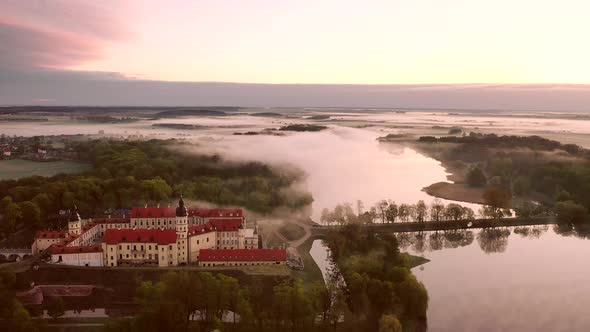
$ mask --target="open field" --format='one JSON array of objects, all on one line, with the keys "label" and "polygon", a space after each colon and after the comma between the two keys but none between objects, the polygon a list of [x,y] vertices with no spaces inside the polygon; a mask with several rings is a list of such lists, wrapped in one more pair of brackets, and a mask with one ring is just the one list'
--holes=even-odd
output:
[{"label": "open field", "polygon": [[81,173],[91,169],[91,165],[69,161],[36,162],[18,159],[12,159],[10,160],[0,160],[0,180],[15,179],[36,175],[43,176],[51,176],[62,173]]}]

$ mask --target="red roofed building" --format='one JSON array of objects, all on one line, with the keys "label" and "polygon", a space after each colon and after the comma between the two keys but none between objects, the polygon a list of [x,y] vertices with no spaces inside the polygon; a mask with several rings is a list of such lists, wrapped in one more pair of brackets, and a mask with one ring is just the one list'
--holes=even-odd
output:
[{"label": "red roofed building", "polygon": [[210,219],[208,220],[219,218],[243,219],[243,209],[222,209],[220,208],[216,209],[194,208],[189,208],[188,213],[189,217],[199,217],[205,219]]},{"label": "red roofed building", "polygon": [[282,265],[286,264],[287,254],[285,249],[236,249],[232,250],[216,249],[202,249],[200,253],[199,266],[207,267],[214,266],[241,266],[264,265]]},{"label": "red roofed building", "polygon": [[67,238],[69,232],[65,231],[38,231],[35,235],[31,250],[34,255],[40,252],[44,251],[51,246],[60,242]]},{"label": "red roofed building", "polygon": [[[258,235],[254,228],[247,229],[242,209],[219,209],[187,208],[181,195],[177,207],[135,207],[131,209],[129,218],[81,218],[75,206],[71,209],[59,213],[68,221],[68,231],[39,231],[33,244],[34,253],[54,246],[50,252],[53,262],[71,265],[109,266],[133,265],[162,266],[174,266],[199,262],[200,251],[204,249],[217,249],[238,250],[258,248]],[[98,263],[98,255],[102,255],[102,262]],[[99,244],[102,251],[95,250]]]},{"label": "red roofed building", "polygon": [[178,266],[177,239],[177,234],[175,230],[168,229],[164,230],[154,229],[124,229],[120,230],[112,229],[107,229],[103,238],[103,249],[105,257],[106,266],[167,266]]}]

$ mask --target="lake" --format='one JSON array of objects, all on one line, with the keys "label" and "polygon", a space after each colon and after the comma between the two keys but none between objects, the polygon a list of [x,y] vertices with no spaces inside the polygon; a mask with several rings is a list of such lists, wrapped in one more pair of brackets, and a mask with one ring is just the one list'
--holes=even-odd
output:
[{"label": "lake", "polygon": [[[429,295],[428,323],[429,331],[524,331],[590,331],[590,321],[587,316],[587,309],[590,304],[590,286],[588,282],[590,249],[590,240],[574,236],[564,236],[556,233],[553,226],[529,226],[525,227],[449,232],[438,232],[397,234],[402,250],[428,258],[430,262],[413,269],[413,273],[425,285]],[[315,240],[310,253],[326,277],[331,265],[327,249],[321,240]]]}]

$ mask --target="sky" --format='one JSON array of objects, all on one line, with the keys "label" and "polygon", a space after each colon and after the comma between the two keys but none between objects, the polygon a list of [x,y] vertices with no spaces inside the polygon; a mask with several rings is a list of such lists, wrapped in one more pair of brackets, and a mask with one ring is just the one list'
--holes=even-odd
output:
[{"label": "sky", "polygon": [[[173,105],[207,103],[295,106],[294,101],[305,104],[300,98],[307,98],[309,106],[340,106],[342,94],[334,93],[344,83],[348,105],[419,107],[432,103],[413,99],[410,103],[401,97],[415,94],[416,87],[431,89],[436,97],[442,89],[452,91],[439,107],[473,107],[471,102],[451,102],[458,90],[471,92],[467,99],[501,97],[506,102],[482,103],[478,108],[519,107],[528,100],[534,108],[555,108],[553,104],[568,103],[560,108],[582,110],[587,108],[590,79],[590,46],[588,42],[590,2],[579,0],[366,0],[362,1],[332,0],[173,0],[169,1],[143,0],[118,1],[100,0],[1,0],[0,5],[0,104],[143,104],[138,97],[154,104],[154,93],[163,98],[177,98],[158,102]],[[236,85],[205,84],[193,82],[242,82],[243,94],[255,95],[260,99],[232,98]],[[537,90],[535,96],[556,95],[538,106],[527,91],[515,105],[508,101],[523,90]],[[265,101],[268,95],[277,92],[287,96],[283,99]],[[130,91],[128,98],[112,95],[116,89],[120,92]],[[301,84],[322,84],[316,89],[308,89]],[[358,98],[350,101],[351,86]],[[396,92],[383,97],[383,89]],[[498,97],[498,88],[508,91]],[[196,91],[201,97],[191,97],[191,91]],[[59,91],[60,84],[70,90]],[[373,94],[381,96],[372,101]],[[577,104],[572,108],[572,98]]]}]

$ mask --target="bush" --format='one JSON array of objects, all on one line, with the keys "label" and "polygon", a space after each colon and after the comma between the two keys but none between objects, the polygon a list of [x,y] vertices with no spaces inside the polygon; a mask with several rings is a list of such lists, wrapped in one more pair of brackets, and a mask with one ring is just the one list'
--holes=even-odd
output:
[{"label": "bush", "polygon": [[566,201],[562,202],[555,203],[555,211],[557,215],[559,223],[579,223],[587,221],[588,217],[588,212],[587,208],[583,206],[572,201]]},{"label": "bush", "polygon": [[471,168],[470,169],[467,174],[467,182],[469,186],[476,187],[481,187],[487,184],[487,180],[485,176],[480,168],[476,166]]}]

